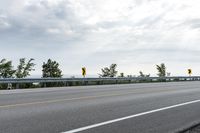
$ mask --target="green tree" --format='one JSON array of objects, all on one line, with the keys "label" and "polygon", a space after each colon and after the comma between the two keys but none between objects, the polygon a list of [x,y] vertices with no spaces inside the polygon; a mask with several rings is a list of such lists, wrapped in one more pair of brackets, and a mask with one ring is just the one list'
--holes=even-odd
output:
[{"label": "green tree", "polygon": [[6,59],[2,59],[0,62],[0,78],[13,78],[14,76],[15,70],[14,70],[12,65],[12,61],[7,61]]},{"label": "green tree", "polygon": [[150,74],[145,74],[141,71],[138,73],[140,74],[139,77],[150,77]]},{"label": "green tree", "polygon": [[140,74],[139,78],[140,77],[145,77],[145,76],[142,71],[139,72]]},{"label": "green tree", "polygon": [[135,77],[135,75],[127,75],[127,78],[131,78]]},{"label": "green tree", "polygon": [[117,75],[118,71],[116,71],[117,65],[118,64],[111,64],[110,67],[110,77],[115,77]]},{"label": "green tree", "polygon": [[99,74],[100,77],[109,77],[109,73],[110,71],[108,67],[106,67],[102,69],[101,68],[102,74]]},{"label": "green tree", "polygon": [[122,77],[123,78],[124,77],[124,73],[119,73],[121,74],[117,77]]},{"label": "green tree", "polygon": [[27,63],[25,58],[22,58],[18,61],[20,61],[15,74],[17,78],[24,78],[30,75],[30,72],[36,70],[32,68],[36,65],[31,61],[34,61],[34,59],[32,58],[28,60],[28,61]]},{"label": "green tree", "polygon": [[55,62],[57,61],[53,61],[50,59],[48,59],[47,63],[44,62],[42,66],[42,70],[43,74],[42,76],[43,78],[54,77],[60,77],[58,78],[62,77],[62,72],[59,68],[59,63]]},{"label": "green tree", "polygon": [[166,75],[166,67],[164,63],[159,64],[161,65],[156,65],[157,71],[158,69],[158,74],[156,74],[160,77],[165,77]]},{"label": "green tree", "polygon": [[99,74],[100,77],[115,77],[117,74],[116,67],[117,69],[117,64],[111,64],[110,67],[106,67],[102,69],[101,68],[102,74]]}]

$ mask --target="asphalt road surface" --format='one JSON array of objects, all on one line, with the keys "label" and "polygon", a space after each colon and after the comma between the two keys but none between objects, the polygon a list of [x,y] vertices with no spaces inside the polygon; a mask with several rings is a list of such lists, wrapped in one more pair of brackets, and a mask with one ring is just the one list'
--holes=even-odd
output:
[{"label": "asphalt road surface", "polygon": [[73,133],[77,132],[84,133],[166,133],[178,132],[195,124],[200,123],[200,82],[184,82],[162,83],[131,84],[121,85],[86,86],[78,87],[51,88],[22,90],[8,90],[0,91],[0,133],[59,133],[63,132],[68,133]]}]

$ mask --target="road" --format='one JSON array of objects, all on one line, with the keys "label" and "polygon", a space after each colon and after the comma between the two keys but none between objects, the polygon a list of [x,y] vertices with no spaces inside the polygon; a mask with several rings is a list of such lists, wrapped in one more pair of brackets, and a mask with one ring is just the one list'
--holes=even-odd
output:
[{"label": "road", "polygon": [[0,91],[0,132],[5,133],[58,133],[62,132],[69,133],[77,132],[86,133],[152,133],[171,133],[180,131],[193,125],[200,122],[200,82],[196,81],[197,82],[182,82],[160,83],[149,83],[137,84],[115,85],[91,86],[74,87],[52,88],[21,90],[5,90]]}]

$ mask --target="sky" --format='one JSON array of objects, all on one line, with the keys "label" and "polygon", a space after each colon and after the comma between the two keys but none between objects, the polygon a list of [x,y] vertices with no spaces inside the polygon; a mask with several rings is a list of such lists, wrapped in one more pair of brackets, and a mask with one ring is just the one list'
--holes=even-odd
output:
[{"label": "sky", "polygon": [[200,75],[200,1],[198,0],[0,0],[0,59],[6,58],[13,61],[13,65],[16,67],[20,58],[34,58],[36,63],[35,70],[31,75],[41,75],[41,65],[50,58],[59,62],[60,66],[65,76],[76,75],[81,77],[81,68],[86,67],[88,76],[97,76],[97,73],[101,73],[101,68],[108,66],[114,62],[118,65],[117,69],[119,73],[122,72],[126,75],[138,75],[139,71],[156,76],[156,64],[165,63],[167,70],[173,76],[183,76],[187,75],[187,69],[191,68],[194,75]]}]

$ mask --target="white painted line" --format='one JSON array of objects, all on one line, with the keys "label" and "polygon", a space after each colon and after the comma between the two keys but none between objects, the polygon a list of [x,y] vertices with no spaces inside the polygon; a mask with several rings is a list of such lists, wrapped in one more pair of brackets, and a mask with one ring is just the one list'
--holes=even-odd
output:
[{"label": "white painted line", "polygon": [[63,132],[61,133],[76,133],[82,131],[83,131],[97,127],[98,127],[109,124],[125,120],[132,118],[134,118],[140,116],[149,114],[165,110],[174,108],[182,106],[191,104],[195,103],[200,102],[200,98],[199,100],[196,100],[188,102],[183,103],[170,106],[161,108],[159,109],[157,109],[149,111],[136,114],[120,118],[116,119],[103,122],[87,126],[75,129],[69,131]]}]

